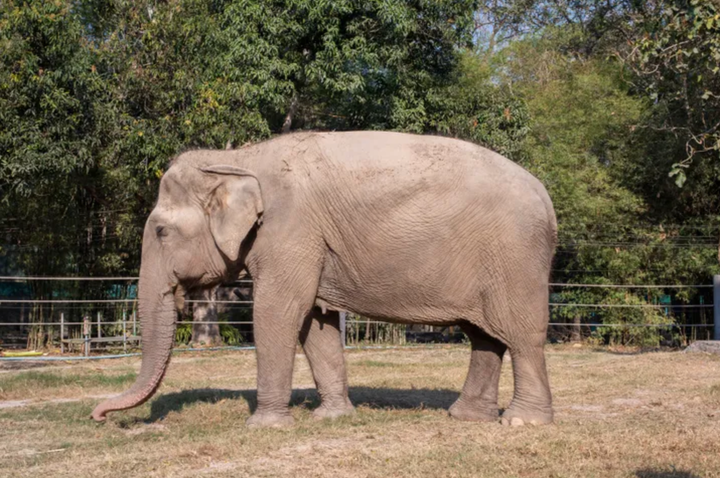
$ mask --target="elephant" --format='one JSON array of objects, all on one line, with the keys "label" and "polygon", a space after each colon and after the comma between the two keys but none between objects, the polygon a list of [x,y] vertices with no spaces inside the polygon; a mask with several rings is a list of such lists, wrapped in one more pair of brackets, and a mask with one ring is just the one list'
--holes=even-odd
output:
[{"label": "elephant", "polygon": [[[350,132],[302,132],[287,134],[234,150],[197,150],[184,152],[171,161],[159,184],[158,200],[145,225],[142,244],[138,302],[142,331],[142,361],[138,378],[128,390],[97,405],[91,417],[102,422],[108,412],[132,408],[150,399],[160,384],[171,358],[177,309],[182,309],[186,291],[211,288],[246,271],[254,281],[253,325],[257,360],[257,406],[246,425],[253,427],[292,425],[293,419],[289,408],[294,360],[298,339],[307,356],[321,403],[312,413],[318,418],[332,418],[355,413],[348,396],[348,383],[339,328],[340,310],[388,322],[461,327],[470,340],[470,369],[459,397],[449,410],[450,417],[470,421],[498,421],[506,425],[545,424],[553,421],[552,400],[544,354],[549,315],[549,278],[557,237],[557,224],[551,199],[541,182],[516,163],[479,145],[448,137],[389,132]],[[502,360],[507,349],[512,360],[514,391],[510,406],[499,416],[498,389]]]}]

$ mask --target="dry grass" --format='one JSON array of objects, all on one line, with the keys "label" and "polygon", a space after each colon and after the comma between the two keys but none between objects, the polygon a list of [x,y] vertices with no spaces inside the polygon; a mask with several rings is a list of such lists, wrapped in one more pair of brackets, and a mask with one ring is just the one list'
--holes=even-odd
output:
[{"label": "dry grass", "polygon": [[[52,366],[29,370],[0,370],[0,476],[70,476],[74,478],[111,476],[404,477],[549,477],[693,477],[720,476],[720,356],[674,352],[630,353],[549,346],[548,359],[555,398],[556,424],[544,427],[514,428],[454,421],[447,416],[446,408],[454,401],[465,377],[469,355],[463,346],[447,346],[433,349],[380,350],[348,352],[351,398],[358,407],[357,415],[330,423],[311,420],[310,410],[318,404],[307,362],[300,354],[296,363],[294,403],[295,428],[284,430],[249,430],[243,426],[254,401],[255,362],[253,352],[215,352],[176,355],[163,386],[152,402],[132,411],[114,414],[105,425],[97,425],[87,418],[99,398],[126,388],[139,366],[139,358]],[[501,407],[508,404],[512,390],[511,369],[507,363],[501,382]]]}]

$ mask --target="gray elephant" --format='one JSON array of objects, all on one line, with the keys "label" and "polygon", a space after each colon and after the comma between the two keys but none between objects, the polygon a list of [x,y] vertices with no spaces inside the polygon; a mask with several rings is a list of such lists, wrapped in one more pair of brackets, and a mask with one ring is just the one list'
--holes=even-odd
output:
[{"label": "gray elephant", "polygon": [[246,269],[254,280],[254,333],[257,357],[257,409],[247,422],[252,426],[279,426],[293,423],[289,408],[294,357],[298,338],[307,355],[321,400],[315,417],[335,417],[352,413],[337,311],[348,311],[381,320],[408,324],[459,325],[471,340],[470,370],[460,396],[448,412],[460,420],[481,421],[498,420],[498,385],[503,354],[509,348],[514,372],[514,396],[501,421],[506,425],[547,424],[554,418],[543,350],[548,322],[548,281],[556,239],[556,222],[551,200],[541,183],[514,162],[472,143],[441,137],[384,132],[341,132],[285,135],[236,150],[187,152],[174,159],[161,181],[158,201],[145,226],[139,287],[139,313],[142,325],[143,353],[140,374],[130,390],[95,407],[93,419],[103,421],[108,412],[135,407],[150,398],[161,382],[171,356],[177,308],[181,308],[186,291],[212,287]]}]

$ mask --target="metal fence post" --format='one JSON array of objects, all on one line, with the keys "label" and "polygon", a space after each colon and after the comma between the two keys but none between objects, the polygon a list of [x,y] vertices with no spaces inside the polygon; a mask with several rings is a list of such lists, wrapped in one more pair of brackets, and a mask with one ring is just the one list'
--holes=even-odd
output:
[{"label": "metal fence post", "polygon": [[713,282],[714,323],[714,329],[713,340],[720,340],[720,275],[715,275]]},{"label": "metal fence post", "polygon": [[86,314],[83,318],[83,325],[84,347],[84,354],[86,357],[89,356],[90,342],[90,318]]},{"label": "metal fence post", "polygon": [[343,348],[346,346],[346,322],[347,312],[340,312],[339,314],[340,322],[339,326],[340,326],[341,339]]},{"label": "metal fence post", "polygon": [[123,345],[123,352],[127,354],[127,334],[126,319],[127,319],[126,315],[126,311],[124,308],[122,316],[122,323]]},{"label": "metal fence post", "polygon": [[60,317],[60,342],[61,354],[64,354],[65,350],[64,349],[64,313],[61,312]]}]

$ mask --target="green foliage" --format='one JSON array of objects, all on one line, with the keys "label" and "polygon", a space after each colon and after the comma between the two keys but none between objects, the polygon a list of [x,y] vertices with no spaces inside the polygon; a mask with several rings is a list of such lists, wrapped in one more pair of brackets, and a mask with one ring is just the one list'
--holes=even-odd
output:
[{"label": "green foliage", "polygon": [[[240,331],[233,325],[225,323],[220,323],[219,326],[220,332],[220,336],[224,344],[231,346],[239,345],[245,342],[245,339]],[[181,323],[176,326],[175,343],[178,344],[187,345],[191,343],[192,337],[192,323]],[[220,322],[226,322],[231,319],[228,313],[220,313],[217,319]],[[248,317],[249,321],[252,318]]]},{"label": "green foliage", "polygon": [[[624,65],[606,57],[579,54],[574,45],[584,45],[583,32],[572,26],[548,27],[540,35],[509,43],[494,59],[497,79],[525,101],[529,116],[529,132],[520,156],[522,163],[545,184],[553,200],[559,223],[559,244],[553,268],[553,282],[608,284],[707,283],[717,270],[717,239],[707,239],[717,228],[717,218],[710,213],[718,200],[708,193],[718,177],[709,163],[698,167],[690,189],[668,191],[667,170],[657,158],[674,152],[675,144],[668,140],[661,142],[643,126],[653,121],[655,105],[651,99],[639,94],[627,77],[632,74]],[[551,309],[553,322],[571,322],[578,317],[585,323],[629,324],[650,323],[659,325],[671,323],[677,318],[653,308],[631,309],[626,308],[608,309],[556,306]],[[559,288],[554,290],[551,302],[595,304],[651,304],[658,298],[637,290]],[[601,327],[594,333],[613,343],[644,345],[657,344],[661,337],[671,335],[668,328],[628,327]],[[674,303],[698,302],[698,290],[660,291],[673,294]],[[677,206],[683,204],[685,213],[677,214]]]},{"label": "green foliage", "polygon": [[513,159],[520,159],[524,142],[528,133],[530,120],[525,102],[511,92],[506,86],[494,84],[492,67],[486,60],[467,51],[462,57],[455,82],[435,96],[433,103],[436,107],[431,123],[435,130],[443,134],[469,140],[486,146]]},{"label": "green foliage", "polygon": [[717,159],[720,151],[720,70],[720,9],[715,1],[708,0],[675,0],[664,2],[664,9],[659,17],[644,17],[639,27],[646,33],[636,39],[634,54],[631,58],[646,92],[656,103],[657,127],[685,142],[685,158],[673,164],[670,175],[675,178],[677,185],[682,187],[687,178],[686,171],[693,157],[704,153]]},{"label": "green foliage", "polygon": [[612,344],[646,347],[658,347],[661,343],[661,339],[665,336],[671,336],[673,330],[671,326],[675,323],[674,317],[662,309],[647,307],[649,297],[641,297],[623,291],[606,294],[602,299],[609,304],[642,306],[642,308],[612,308],[602,311],[602,323],[608,325],[604,327],[599,327],[592,333],[597,337],[605,337]]},{"label": "green foliage", "polygon": [[[0,251],[0,260],[6,268],[37,275],[110,275],[137,272],[142,224],[154,202],[158,181],[169,158],[189,147],[224,148],[262,139],[280,132],[286,120],[295,129],[389,129],[434,133],[453,106],[439,100],[456,83],[460,49],[470,44],[473,4],[471,0],[427,2],[345,1],[338,2],[295,0],[270,2],[225,0],[131,1],[11,0],[0,4],[0,212],[5,239]],[[485,125],[481,140],[493,143],[493,121]],[[483,117],[463,106],[465,115]],[[55,253],[38,255],[37,251],[50,248]]]},{"label": "green foliage", "polygon": [[175,339],[175,343],[178,344],[186,345],[190,343],[192,336],[192,324],[188,323],[177,324],[176,328]]},{"label": "green foliage", "polygon": [[243,336],[238,329],[228,324],[220,324],[220,334],[222,338],[224,343],[231,346],[240,345],[245,341]]},{"label": "green foliage", "polygon": [[[517,43],[504,53],[506,65],[504,81],[511,83],[516,91],[525,98],[532,118],[530,125],[531,133],[525,145],[525,164],[546,186],[553,200],[558,219],[561,248],[582,239],[589,239],[587,226],[592,225],[613,226],[621,230],[622,226],[633,227],[645,208],[642,199],[622,185],[622,178],[617,176],[617,167],[630,159],[634,151],[630,141],[633,124],[638,121],[643,110],[643,101],[628,95],[627,88],[620,80],[618,68],[601,60],[580,60],[558,53],[559,48],[555,40],[547,41],[541,39]],[[571,260],[581,262],[587,267],[586,253],[595,254],[596,250],[576,249]],[[566,266],[580,265],[568,262]],[[596,277],[585,277],[586,281]]]},{"label": "green foliage", "polygon": [[[10,2],[0,4],[0,166],[1,224],[6,240],[0,251],[9,268],[39,275],[61,274],[79,269],[102,274],[116,269],[128,257],[122,249],[138,243],[132,217],[125,212],[124,200],[130,194],[114,180],[116,173],[103,167],[103,158],[112,147],[115,113],[109,100],[110,88],[95,66],[96,55],[85,34],[83,22],[67,2]],[[111,217],[101,211],[121,209]],[[54,252],[38,256],[39,251]]]}]

